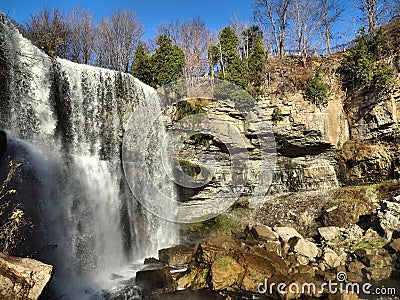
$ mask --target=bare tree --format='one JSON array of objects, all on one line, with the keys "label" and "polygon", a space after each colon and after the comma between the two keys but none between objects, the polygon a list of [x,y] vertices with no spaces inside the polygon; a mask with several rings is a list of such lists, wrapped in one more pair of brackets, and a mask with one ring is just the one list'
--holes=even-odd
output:
[{"label": "bare tree", "polygon": [[155,36],[165,35],[165,36],[169,37],[174,45],[178,45],[180,44],[181,30],[181,24],[179,20],[176,20],[170,23],[163,23],[159,25],[156,31],[156,35]]},{"label": "bare tree", "polygon": [[23,25],[23,34],[37,46],[51,56],[59,56],[64,58],[66,53],[66,41],[70,33],[69,27],[65,17],[64,13],[57,8],[50,10],[45,7],[38,13],[31,16]]},{"label": "bare tree", "polygon": [[229,26],[234,30],[236,34],[239,38],[239,49],[238,49],[240,56],[241,59],[247,59],[249,54],[247,50],[248,50],[248,44],[246,40],[247,39],[244,39],[240,38],[245,30],[250,28],[248,27],[250,27],[248,23],[244,22],[239,19],[239,15],[235,13],[230,19],[229,22]]},{"label": "bare tree", "polygon": [[377,26],[382,21],[388,16],[389,8],[389,1],[385,0],[355,0],[355,6],[361,11],[362,15],[361,20],[367,25],[368,33],[374,35]]},{"label": "bare tree", "polygon": [[157,36],[164,35],[171,39],[172,44],[179,46],[184,51],[185,61],[184,74],[187,79],[192,78],[198,78],[206,73],[208,63],[207,56],[207,50],[211,42],[210,37],[210,32],[207,28],[205,22],[199,17],[197,17],[192,19],[181,22],[178,20],[168,23],[161,24],[157,29]]},{"label": "bare tree", "polygon": [[85,10],[78,6],[69,13],[68,18],[71,30],[71,33],[67,41],[67,58],[78,63],[88,64],[92,62],[93,57],[94,53],[95,31],[95,26],[93,16],[91,12]]},{"label": "bare tree", "polygon": [[332,32],[332,28],[344,10],[339,0],[318,0],[318,7],[317,11],[321,22],[321,27],[323,31],[323,35],[325,38],[327,54],[331,54],[331,41],[333,33]]},{"label": "bare tree", "polygon": [[128,9],[126,10],[120,10],[112,15],[111,19],[107,18],[103,19],[97,27],[96,34],[96,49],[95,51],[97,62],[99,66],[125,72],[129,71],[134,52],[140,40],[144,33],[144,27],[137,18],[136,14]]},{"label": "bare tree", "polygon": [[183,51],[185,55],[185,74],[186,78],[198,78],[202,76],[206,73],[207,65],[207,51],[209,44],[210,39],[209,38],[210,33],[206,26],[205,22],[198,17],[193,19],[183,22],[181,26],[180,33],[180,46]]},{"label": "bare tree", "polygon": [[267,31],[272,30],[274,42],[279,56],[282,58],[284,55],[286,37],[287,31],[289,6],[292,0],[255,0],[254,4],[255,12],[254,10],[255,16],[263,26],[267,26],[266,27],[263,32],[269,32]]},{"label": "bare tree", "polygon": [[321,24],[320,19],[315,12],[319,4],[317,1],[309,0],[292,0],[290,12],[293,28],[292,34],[295,45],[301,56],[306,57],[311,48],[312,43],[315,39],[315,35],[317,34]]}]

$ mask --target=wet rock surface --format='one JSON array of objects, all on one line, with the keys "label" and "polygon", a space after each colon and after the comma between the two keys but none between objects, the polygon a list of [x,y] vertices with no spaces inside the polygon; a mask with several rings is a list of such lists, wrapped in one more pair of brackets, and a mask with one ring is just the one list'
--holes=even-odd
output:
[{"label": "wet rock surface", "polygon": [[147,269],[143,270],[136,273],[136,283],[142,292],[142,296],[146,296],[153,292],[162,290],[160,291],[168,292],[176,290],[176,284],[172,277],[169,267],[161,267],[163,268]]},{"label": "wet rock surface", "polygon": [[163,249],[159,250],[158,254],[159,256],[159,261],[165,264],[170,265],[182,265],[190,263],[196,251],[195,248],[184,245],[178,245],[176,246],[171,248]]}]

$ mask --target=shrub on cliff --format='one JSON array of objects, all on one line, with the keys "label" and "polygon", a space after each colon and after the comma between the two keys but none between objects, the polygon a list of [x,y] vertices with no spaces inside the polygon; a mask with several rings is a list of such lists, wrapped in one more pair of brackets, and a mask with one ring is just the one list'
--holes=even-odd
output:
[{"label": "shrub on cliff", "polygon": [[218,100],[226,100],[228,99],[234,102],[236,109],[247,111],[254,107],[256,101],[249,93],[237,86],[229,82],[225,81],[218,81],[215,85],[213,89],[213,97]]},{"label": "shrub on cliff", "polygon": [[281,110],[279,109],[281,108],[275,107],[273,111],[271,117],[272,121],[275,123],[282,121],[284,118]]},{"label": "shrub on cliff", "polygon": [[383,60],[388,50],[386,39],[381,30],[379,31],[373,36],[366,34],[364,30],[361,30],[355,40],[355,45],[348,53],[345,59],[344,59],[340,70],[345,75],[345,83],[349,86],[362,85],[370,89],[374,89],[378,91],[384,91],[390,89],[394,81],[394,70]]},{"label": "shrub on cliff", "polygon": [[324,107],[327,105],[330,94],[331,87],[326,83],[325,82],[322,76],[323,72],[321,68],[317,68],[316,73],[308,78],[306,88],[306,96],[309,101],[319,107]]},{"label": "shrub on cliff", "polygon": [[193,115],[199,114],[204,112],[203,108],[199,106],[193,105],[189,102],[185,100],[179,101],[176,105],[177,110],[175,116],[176,120],[180,120],[188,116]]}]

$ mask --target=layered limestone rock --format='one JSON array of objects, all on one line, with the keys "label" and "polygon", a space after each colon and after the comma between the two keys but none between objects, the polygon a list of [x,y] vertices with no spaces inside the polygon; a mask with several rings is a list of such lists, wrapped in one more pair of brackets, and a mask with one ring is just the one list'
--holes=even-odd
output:
[{"label": "layered limestone rock", "polygon": [[[376,94],[360,89],[346,90],[337,71],[340,65],[342,57],[339,53],[328,63],[322,59],[315,58],[307,67],[303,66],[293,58],[287,58],[287,61],[270,69],[263,97],[257,99],[256,110],[247,115],[239,112],[231,101],[210,101],[202,108],[205,113],[212,114],[234,126],[239,133],[232,142],[241,139],[246,147],[249,160],[249,173],[244,175],[247,183],[244,196],[251,195],[258,185],[258,173],[263,167],[260,152],[259,128],[266,124],[270,124],[270,129],[273,133],[276,145],[277,161],[274,171],[273,179],[268,191],[269,194],[315,190],[325,190],[337,187],[342,184],[356,185],[379,182],[389,179],[397,179],[400,175],[400,152],[397,141],[400,100],[400,88],[396,88],[385,94]],[[186,195],[185,199],[202,200],[211,198],[223,189],[223,185],[230,180],[230,158],[228,150],[218,138],[202,135],[198,135],[184,144],[179,155],[184,159],[210,170],[208,174],[213,178],[204,188],[194,191],[192,195]],[[325,81],[331,85],[331,94],[326,107],[319,107],[307,100],[304,90],[306,79],[317,66],[322,66],[326,76]],[[223,129],[224,138],[234,137],[228,129]],[[278,110],[279,118],[273,116]]]},{"label": "layered limestone rock", "polygon": [[398,133],[398,123],[400,103],[400,88],[398,86],[388,93],[384,94],[380,94],[360,88],[350,91],[348,91],[348,98],[344,106],[347,113],[350,125],[350,134],[352,139],[365,140],[369,140],[374,138],[389,137]]},{"label": "layered limestone rock", "polygon": [[[263,161],[260,156],[260,148],[257,129],[262,124],[271,124],[270,131],[274,133],[276,143],[277,163],[274,170],[273,180],[269,193],[279,193],[300,191],[305,190],[328,189],[339,186],[337,177],[335,152],[348,138],[346,118],[340,109],[339,100],[332,101],[327,107],[321,110],[305,101],[297,93],[290,102],[282,104],[285,118],[282,122],[274,125],[271,118],[272,112],[277,105],[274,101],[265,99],[259,102],[257,118],[251,118],[251,122],[236,110],[231,101],[220,101],[211,103],[207,108],[207,113],[214,114],[235,127],[240,134],[237,138],[245,145],[248,157],[249,170],[248,174],[242,174],[246,179],[245,195],[250,195],[257,187],[260,171],[263,167]],[[210,198],[222,190],[224,185],[230,180],[231,159],[228,150],[219,139],[204,135],[200,135],[184,143],[179,155],[180,159],[209,170],[213,177],[207,186],[196,191],[195,195],[185,194],[185,190],[181,192],[183,199],[202,200]],[[226,138],[233,137],[228,130]],[[209,162],[215,162],[214,166]]]}]

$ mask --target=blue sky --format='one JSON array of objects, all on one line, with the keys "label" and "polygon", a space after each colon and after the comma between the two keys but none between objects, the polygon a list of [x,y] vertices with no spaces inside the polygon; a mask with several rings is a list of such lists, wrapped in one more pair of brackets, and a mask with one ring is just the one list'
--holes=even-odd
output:
[{"label": "blue sky", "polygon": [[[182,0],[111,0],[104,1],[86,0],[53,1],[45,0],[36,1],[31,0],[7,0],[0,3],[0,9],[10,17],[19,22],[28,19],[31,13],[35,13],[39,11],[45,6],[48,8],[54,8],[58,7],[67,12],[78,5],[91,11],[94,15],[97,21],[104,17],[109,16],[119,9],[124,9],[128,8],[136,12],[146,31],[145,38],[152,38],[159,24],[173,21],[177,19],[181,20],[185,20],[199,16],[206,22],[208,28],[212,30],[219,30],[229,23],[229,19],[236,13],[242,21],[251,21],[253,17],[253,10],[252,6],[253,0],[198,0],[194,1]],[[341,20],[337,25],[335,29],[336,33],[339,33],[339,40],[333,42],[333,46],[337,43],[347,41],[353,37],[359,26],[357,11],[354,7],[353,1],[349,0],[340,0],[345,10]]]},{"label": "blue sky", "polygon": [[60,7],[66,12],[70,10],[78,4],[82,7],[91,11],[97,20],[111,15],[115,10],[129,8],[133,11],[137,12],[139,18],[145,27],[147,37],[151,37],[160,23],[164,23],[178,19],[183,20],[193,18],[199,16],[204,20],[209,28],[217,30],[223,27],[235,13],[239,14],[241,20],[249,21],[252,17],[252,13],[251,0],[202,0],[198,1],[172,0],[133,0],[129,1],[125,0],[101,1],[90,0],[82,1],[73,0],[67,1],[43,1],[16,0],[0,3],[0,9],[13,19],[19,22],[28,18],[30,14],[40,11],[44,5],[48,8]]}]

